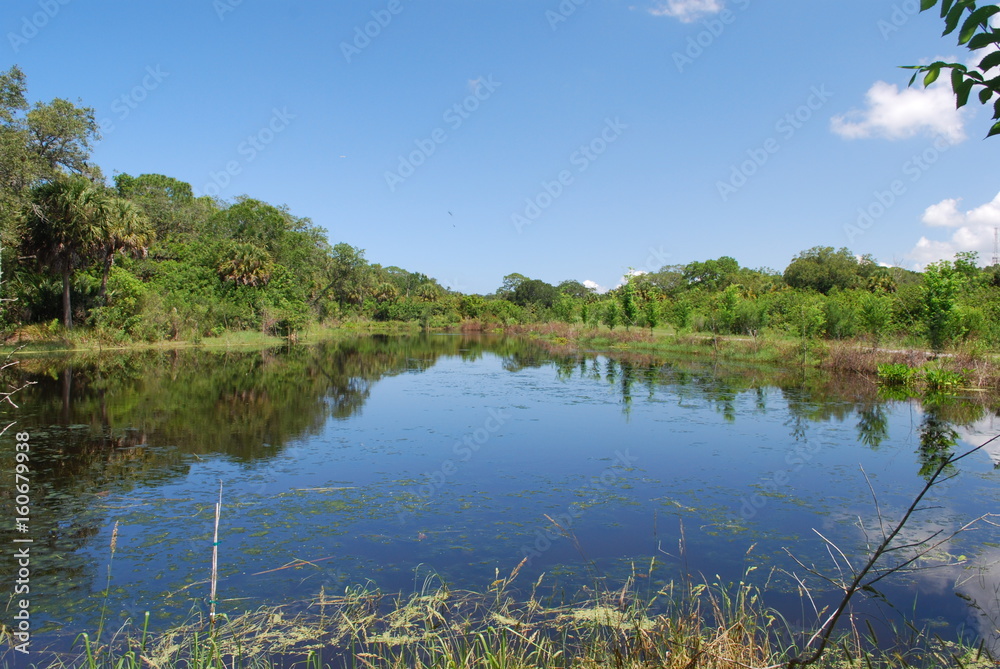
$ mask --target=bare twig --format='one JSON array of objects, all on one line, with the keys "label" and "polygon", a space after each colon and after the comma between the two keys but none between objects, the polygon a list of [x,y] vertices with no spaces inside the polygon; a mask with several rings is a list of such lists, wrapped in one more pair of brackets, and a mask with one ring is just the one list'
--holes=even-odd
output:
[{"label": "bare twig", "polygon": [[[787,667],[791,668],[813,664],[821,658],[840,617],[846,609],[855,593],[860,589],[865,588],[885,577],[912,563],[916,558],[888,570],[867,583],[863,583],[864,579],[876,566],[878,562],[890,549],[891,542],[897,537],[932,487],[953,477],[954,473],[941,480],[941,475],[948,467],[985,447],[1000,438],[998,434],[982,444],[959,455],[946,458],[937,466],[904,514],[871,555],[863,568],[856,573],[837,608],[810,640],[808,646],[818,639],[820,645],[810,654],[803,654],[788,661]],[[934,547],[929,547],[923,554]]]}]

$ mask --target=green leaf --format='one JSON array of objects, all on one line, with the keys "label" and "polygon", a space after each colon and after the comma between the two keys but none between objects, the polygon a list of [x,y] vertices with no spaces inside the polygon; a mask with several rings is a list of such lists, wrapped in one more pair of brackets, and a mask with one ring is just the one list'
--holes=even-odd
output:
[{"label": "green leaf", "polygon": [[993,30],[976,35],[972,38],[967,46],[971,50],[976,50],[984,48],[995,43],[1000,45],[1000,31]]},{"label": "green leaf", "polygon": [[953,0],[943,0],[941,10],[941,18],[945,18],[948,14],[953,3]]},{"label": "green leaf", "polygon": [[965,9],[961,4],[958,4],[949,11],[945,21],[946,25],[943,35],[947,35],[953,32],[957,28]]},{"label": "green leaf", "polygon": [[937,0],[921,0],[920,11],[922,12],[932,8],[937,4]]},{"label": "green leaf", "polygon": [[1000,11],[1000,7],[995,5],[991,5],[974,10],[964,23],[960,32],[959,45],[965,44],[970,41],[980,27],[987,29],[989,28],[989,19],[995,14]]},{"label": "green leaf", "polygon": [[951,83],[953,91],[957,94],[963,85],[965,80],[961,71],[953,68],[951,72]]},{"label": "green leaf", "polygon": [[987,137],[992,137],[992,136],[1000,134],[1000,122],[993,125],[988,134]]},{"label": "green leaf", "polygon": [[1000,51],[995,51],[986,55],[979,63],[979,68],[984,71],[1000,66]]},{"label": "green leaf", "polygon": [[957,93],[959,88],[960,89],[965,82],[965,77],[962,76],[962,71],[957,68],[952,68],[951,73],[951,89]]},{"label": "green leaf", "polygon": [[925,87],[929,86],[937,80],[940,74],[940,67],[931,67],[927,73],[924,79],[923,83]]},{"label": "green leaf", "polygon": [[979,92],[979,97],[981,104],[987,104],[994,93],[988,88],[984,88]]},{"label": "green leaf", "polygon": [[961,108],[967,104],[973,87],[973,81],[966,81],[959,86],[955,91],[956,97],[956,108]]}]

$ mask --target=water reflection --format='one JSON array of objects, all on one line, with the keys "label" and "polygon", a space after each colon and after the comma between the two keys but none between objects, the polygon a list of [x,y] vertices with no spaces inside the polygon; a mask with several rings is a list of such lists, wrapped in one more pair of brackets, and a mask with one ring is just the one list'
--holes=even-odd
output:
[{"label": "water reflection", "polygon": [[[200,534],[179,548],[163,535],[161,513],[183,528],[183,510],[193,505],[191,487],[215,487],[217,477],[240,475],[249,483],[237,488],[233,524],[241,530],[242,571],[264,550],[316,540],[315,555],[356,555],[355,563],[322,563],[341,583],[344,575],[395,561],[433,559],[449,565],[520,559],[519,546],[532,542],[543,513],[585,513],[573,531],[608,555],[652,553],[637,536],[662,507],[690,509],[698,517],[705,560],[728,559],[736,532],[756,532],[769,542],[793,535],[805,537],[821,506],[814,488],[835,490],[858,442],[872,453],[895,449],[911,437],[901,429],[907,411],[914,414],[913,461],[893,465],[913,485],[955,450],[960,439],[972,440],[992,431],[997,407],[991,398],[937,397],[925,402],[881,396],[870,380],[859,377],[627,355],[554,351],[541,342],[509,337],[428,335],[417,337],[369,337],[252,352],[187,350],[26,360],[20,378],[35,382],[21,398],[21,420],[32,431],[35,486],[39,493],[33,520],[34,537],[45,544],[34,567],[41,597],[50,621],[78,631],[92,619],[107,559],[107,528],[112,518],[131,513],[136,551],[134,573],[142,574],[143,551],[160,553],[173,569],[201,550]],[[402,490],[421,489],[420,472],[437,472],[454,442],[482,427],[487,408],[509,410],[512,421],[456,473],[445,471],[429,496],[407,512],[400,527],[393,499]],[[581,496],[577,483],[609,470],[613,454],[632,445],[637,471],[613,469],[613,484]],[[765,495],[737,525],[723,516],[739,516],[741,499],[758,489]],[[539,573],[573,554],[557,546],[540,558]],[[761,483],[775,471],[795,476],[769,488]],[[464,380],[469,371],[493,366],[502,371]],[[338,467],[323,480],[318,470],[335,459]],[[293,581],[273,581],[275,592],[297,587]],[[389,383],[406,375],[416,375],[421,384]],[[359,539],[341,539],[348,527]],[[9,462],[11,443],[0,445]],[[381,419],[366,423],[366,410]]]}]

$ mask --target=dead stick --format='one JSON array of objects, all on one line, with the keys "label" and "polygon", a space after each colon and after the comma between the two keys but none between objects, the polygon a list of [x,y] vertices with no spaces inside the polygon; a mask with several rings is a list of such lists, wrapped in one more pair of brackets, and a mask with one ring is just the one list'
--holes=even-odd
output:
[{"label": "dead stick", "polygon": [[218,565],[218,549],[219,543],[218,532],[221,509],[222,493],[222,481],[220,480],[219,500],[215,507],[215,520],[213,546],[211,580],[210,609],[210,625],[214,627],[216,616],[216,601],[217,587]]}]

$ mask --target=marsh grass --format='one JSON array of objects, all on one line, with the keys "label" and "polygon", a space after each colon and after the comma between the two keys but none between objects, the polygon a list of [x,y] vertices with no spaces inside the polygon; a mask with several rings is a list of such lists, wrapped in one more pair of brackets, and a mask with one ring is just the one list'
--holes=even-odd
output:
[{"label": "marsh grass", "polygon": [[[659,558],[634,566],[620,587],[602,587],[603,578],[568,600],[542,576],[523,585],[517,581],[524,561],[505,576],[499,574],[484,592],[454,590],[432,573],[419,589],[407,596],[382,593],[373,583],[348,587],[340,595],[322,591],[310,601],[260,609],[229,617],[221,615],[214,629],[205,615],[196,615],[186,623],[157,636],[150,635],[148,612],[140,629],[122,628],[104,645],[81,634],[76,654],[55,656],[37,666],[45,669],[236,668],[255,669],[282,667],[373,669],[431,668],[466,669],[526,669],[530,668],[715,669],[776,668],[797,652],[811,630],[794,630],[777,612],[764,606],[762,589],[748,583],[752,566],[738,583],[725,583],[691,575],[665,583],[654,580]],[[995,666],[983,648],[965,647],[908,629],[906,642],[880,638],[881,651],[870,627],[850,625],[816,666],[868,669],[874,667],[947,666],[982,669]]]}]

